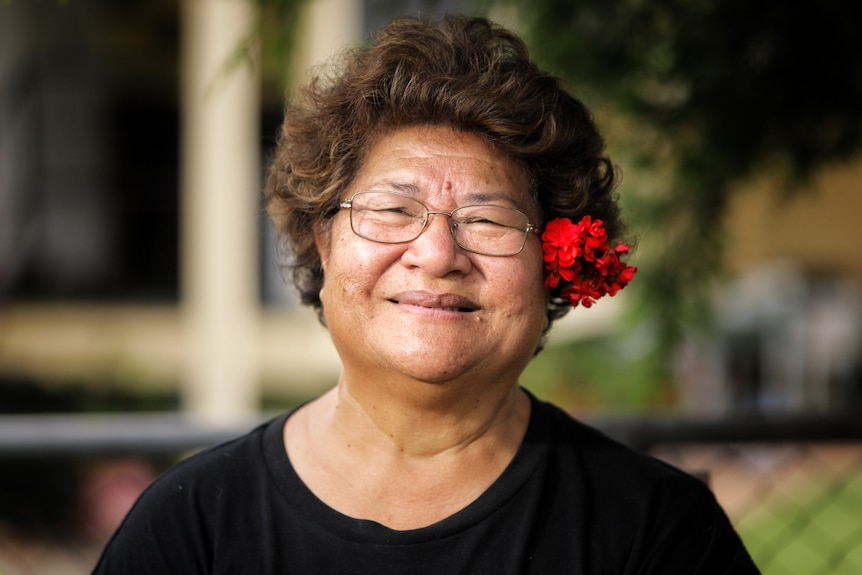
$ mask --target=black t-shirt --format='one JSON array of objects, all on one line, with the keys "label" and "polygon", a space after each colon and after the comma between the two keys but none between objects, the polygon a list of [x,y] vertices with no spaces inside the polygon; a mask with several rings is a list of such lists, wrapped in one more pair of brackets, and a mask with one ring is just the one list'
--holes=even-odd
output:
[{"label": "black t-shirt", "polygon": [[288,413],[268,422],[245,436],[189,458],[167,472],[145,491],[107,546],[94,572],[101,574],[336,574],[563,574],[758,574],[757,569],[707,485],[660,461],[632,451],[570,417],[560,409],[531,397],[532,413],[524,441],[509,467],[483,495],[456,514],[424,528],[396,531],[372,521],[349,518],[318,500],[296,475],[283,447],[282,431]]}]

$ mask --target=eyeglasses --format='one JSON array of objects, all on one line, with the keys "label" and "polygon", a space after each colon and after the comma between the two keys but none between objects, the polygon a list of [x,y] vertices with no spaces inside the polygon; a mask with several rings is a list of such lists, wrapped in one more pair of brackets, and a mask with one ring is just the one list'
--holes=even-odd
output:
[{"label": "eyeglasses", "polygon": [[531,223],[526,215],[518,210],[492,205],[475,205],[459,207],[451,212],[431,211],[421,202],[409,196],[393,192],[371,190],[358,192],[338,206],[342,209],[350,209],[351,230],[358,236],[371,241],[383,243],[404,243],[412,241],[419,237],[425,229],[432,214],[448,215],[450,232],[456,244],[464,250],[488,256],[511,256],[522,252],[528,233],[539,233],[537,227]]}]

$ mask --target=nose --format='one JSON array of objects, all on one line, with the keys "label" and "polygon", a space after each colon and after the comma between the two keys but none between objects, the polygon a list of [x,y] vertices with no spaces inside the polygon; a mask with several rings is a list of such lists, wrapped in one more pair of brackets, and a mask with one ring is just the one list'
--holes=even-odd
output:
[{"label": "nose", "polygon": [[406,266],[421,268],[431,275],[438,277],[444,277],[452,273],[468,274],[472,267],[472,261],[467,251],[459,247],[454,239],[449,212],[429,211],[429,220],[419,237],[408,243],[401,260]]}]

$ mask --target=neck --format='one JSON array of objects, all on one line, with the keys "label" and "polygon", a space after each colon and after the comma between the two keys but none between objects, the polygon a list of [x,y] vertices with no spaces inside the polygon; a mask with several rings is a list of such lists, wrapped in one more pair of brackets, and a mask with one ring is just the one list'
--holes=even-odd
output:
[{"label": "neck", "polygon": [[432,384],[414,381],[407,387],[391,382],[381,386],[380,380],[354,382],[344,374],[336,387],[289,418],[283,434],[286,450],[298,475],[316,496],[338,511],[352,517],[370,519],[395,529],[409,529],[429,525],[458,511],[480,496],[499,477],[515,455],[526,431],[530,413],[530,399],[514,382],[506,388]]},{"label": "neck", "polygon": [[389,382],[385,385],[360,385],[351,381],[348,376],[342,375],[336,388],[328,396],[328,409],[332,430],[353,438],[370,448],[413,458],[428,458],[446,453],[455,454],[468,447],[487,443],[517,447],[520,442],[529,414],[529,401],[516,382],[503,386],[459,386],[454,383],[432,384],[414,381]]}]

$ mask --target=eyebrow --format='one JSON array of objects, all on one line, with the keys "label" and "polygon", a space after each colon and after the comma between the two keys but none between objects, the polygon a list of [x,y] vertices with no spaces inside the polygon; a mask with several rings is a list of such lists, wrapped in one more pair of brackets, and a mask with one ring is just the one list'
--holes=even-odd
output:
[{"label": "eyebrow", "polygon": [[[506,204],[506,207],[514,208],[526,214],[529,206],[517,201],[509,195],[504,192],[471,192],[467,194],[463,206],[472,205],[492,205],[496,202]],[[410,196],[421,196],[421,189],[416,185],[404,182],[388,180],[374,183],[369,189],[385,191],[393,191]]]},{"label": "eyebrow", "polygon": [[393,190],[406,195],[415,196],[420,194],[420,189],[418,186],[411,184],[402,182],[390,181],[381,182],[382,185]]}]

